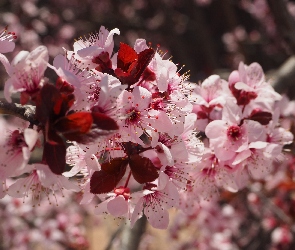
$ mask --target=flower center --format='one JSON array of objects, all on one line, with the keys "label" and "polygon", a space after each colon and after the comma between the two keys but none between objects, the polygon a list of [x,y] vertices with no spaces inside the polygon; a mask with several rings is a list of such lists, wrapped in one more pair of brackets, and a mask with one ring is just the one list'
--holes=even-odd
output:
[{"label": "flower center", "polygon": [[23,133],[21,133],[17,130],[16,130],[12,132],[10,139],[8,143],[9,145],[15,149],[18,149],[28,145],[26,144]]},{"label": "flower center", "polygon": [[133,108],[128,111],[127,112],[127,116],[126,123],[129,124],[134,124],[138,123],[138,122],[140,119],[140,112],[137,110]]},{"label": "flower center", "polygon": [[230,126],[227,131],[227,136],[236,141],[239,140],[240,136],[241,136],[242,132],[240,127],[236,125],[232,125],[234,126]]}]

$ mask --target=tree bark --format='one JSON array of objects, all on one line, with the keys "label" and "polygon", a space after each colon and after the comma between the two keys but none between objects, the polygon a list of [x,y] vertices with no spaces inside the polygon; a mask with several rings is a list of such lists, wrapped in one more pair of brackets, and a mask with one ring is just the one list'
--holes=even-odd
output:
[{"label": "tree bark", "polygon": [[147,220],[145,216],[143,216],[136,222],[133,228],[130,227],[130,222],[126,224],[122,234],[122,245],[120,249],[123,250],[137,250],[139,246],[142,235],[145,233],[146,229]]}]

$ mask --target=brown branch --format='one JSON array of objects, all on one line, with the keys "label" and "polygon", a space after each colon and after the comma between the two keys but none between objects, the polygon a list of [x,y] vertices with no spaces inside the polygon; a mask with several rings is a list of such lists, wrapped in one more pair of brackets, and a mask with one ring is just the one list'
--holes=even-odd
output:
[{"label": "brown branch", "polygon": [[270,9],[274,18],[275,22],[277,26],[277,29],[280,33],[290,48],[293,54],[295,54],[295,21],[287,9],[286,2],[287,1],[281,0],[267,0]]},{"label": "brown branch", "polygon": [[122,233],[122,244],[120,248],[122,250],[137,250],[139,246],[142,235],[145,233],[146,229],[147,220],[145,216],[143,216],[136,222],[133,228],[130,228],[130,224],[128,222],[125,226]]},{"label": "brown branch", "polygon": [[294,99],[295,97],[295,56],[291,56],[280,68],[273,73],[269,74],[271,75],[271,83],[274,88],[278,93],[283,94],[287,94],[290,99]]},{"label": "brown branch", "polygon": [[0,114],[6,114],[15,116],[27,121],[28,121],[33,125],[39,125],[39,121],[35,119],[35,106],[29,105],[22,105],[15,103],[10,103],[4,100],[0,100]]}]

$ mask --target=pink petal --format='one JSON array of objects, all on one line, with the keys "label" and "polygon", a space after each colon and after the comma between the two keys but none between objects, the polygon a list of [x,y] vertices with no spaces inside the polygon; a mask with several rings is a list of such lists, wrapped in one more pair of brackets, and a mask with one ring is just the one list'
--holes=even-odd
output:
[{"label": "pink petal", "polygon": [[0,53],[7,53],[13,51],[15,47],[15,43],[11,41],[3,40],[4,41],[0,41]]},{"label": "pink petal", "polygon": [[220,120],[217,120],[210,122],[207,126],[205,130],[206,136],[211,139],[215,139],[221,137],[222,137],[226,138],[227,132],[228,124],[226,121]]},{"label": "pink petal", "polygon": [[65,69],[68,63],[68,62],[65,56],[64,56],[60,54],[56,56],[53,61],[53,66],[57,69],[61,68],[64,69]]},{"label": "pink petal", "polygon": [[231,85],[239,81],[240,80],[239,73],[236,69],[235,71],[233,71],[229,76],[229,80],[228,78],[229,85]]},{"label": "pink petal", "polygon": [[143,198],[140,198],[137,202],[135,206],[134,210],[131,217],[131,227],[133,227],[135,223],[138,219],[142,217],[143,213]]},{"label": "pink petal", "polygon": [[151,92],[144,88],[139,86],[135,86],[133,91],[134,99],[134,105],[138,107],[139,110],[143,110],[147,108],[149,105],[150,104],[152,95]]},{"label": "pink petal", "polygon": [[167,229],[167,228],[169,224],[169,214],[167,210],[165,208],[164,210],[160,209],[156,210],[156,211],[150,207],[146,207],[145,210],[145,214],[147,217],[149,222],[154,228],[161,229]]},{"label": "pink petal", "polygon": [[95,45],[88,47],[78,50],[77,53],[80,57],[84,57],[98,55],[103,51],[103,49],[96,45]]},{"label": "pink petal", "polygon": [[115,198],[109,201],[107,205],[107,208],[110,214],[117,217],[123,216],[123,215],[128,213],[128,201],[122,196],[120,195]]},{"label": "pink petal", "polygon": [[246,159],[251,156],[251,152],[248,148],[248,150],[242,151],[242,152],[237,154],[232,163],[232,165],[236,165],[240,163]]},{"label": "pink petal", "polygon": [[3,65],[7,73],[10,74],[11,67],[9,62],[7,58],[2,54],[0,52],[0,61]]},{"label": "pink petal", "polygon": [[38,132],[36,130],[28,128],[27,127],[24,131],[24,137],[26,144],[27,144],[29,149],[32,150],[36,143],[38,139]]},{"label": "pink petal", "polygon": [[94,212],[95,214],[99,215],[108,211],[107,209],[107,205],[109,201],[110,200],[106,200],[102,202],[95,207]]},{"label": "pink petal", "polygon": [[146,40],[144,39],[136,39],[134,46],[134,50],[138,53],[139,53],[144,50],[148,48],[147,43],[146,45]]}]

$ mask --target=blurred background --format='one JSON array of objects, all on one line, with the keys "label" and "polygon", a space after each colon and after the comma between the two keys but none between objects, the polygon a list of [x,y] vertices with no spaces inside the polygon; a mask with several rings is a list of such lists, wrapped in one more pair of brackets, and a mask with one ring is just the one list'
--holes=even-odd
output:
[{"label": "blurred background", "polygon": [[[182,68],[181,73],[189,71],[191,82],[201,81],[212,74],[220,74],[225,80],[229,72],[237,68],[240,60],[247,64],[258,62],[268,74],[278,91],[287,93],[292,99],[294,90],[293,86],[295,77],[294,40],[291,34],[295,34],[295,1],[279,0],[115,0],[0,0],[0,30],[8,26],[8,30],[17,34],[16,49],[11,53],[6,55],[10,60],[21,50],[31,50],[42,44],[48,47],[51,59],[63,52],[63,48],[71,50],[74,40],[82,36],[98,31],[102,24],[108,29],[119,28],[122,35],[114,37],[116,51],[121,41],[132,45],[137,38],[145,38],[154,48],[158,48]],[[0,225],[1,243],[0,249],[116,249],[116,237],[122,230],[122,222],[111,219],[93,218],[88,208],[76,208],[77,199],[73,197],[69,204],[76,209],[68,210],[69,205],[60,205],[64,210],[53,209],[49,211],[37,212],[20,208],[22,203],[14,202],[15,207],[7,208],[8,200],[1,201],[1,218],[5,218],[14,211],[16,218]],[[195,225],[178,215],[176,222],[170,226],[170,231],[149,230],[141,244],[139,249],[170,249],[174,243],[175,249],[222,249],[220,248],[202,248],[191,243],[200,234]],[[20,234],[29,230],[37,230],[41,222],[35,223],[34,219],[38,214],[46,223],[53,223],[44,234],[42,239],[47,239],[46,244],[40,240],[32,245],[29,234]],[[258,230],[264,219],[263,215],[257,216],[251,211],[245,209],[244,216],[253,217],[253,222],[243,226],[245,234],[252,226]],[[223,199],[254,202],[259,198],[254,188],[251,192],[243,192],[240,198],[234,197],[224,194]],[[294,203],[293,184],[284,187],[285,193],[266,194],[271,196],[284,195],[291,201],[287,210],[293,211],[291,207]],[[284,6],[287,12],[283,22],[275,11],[274,2]],[[256,248],[250,244],[243,248],[221,248],[226,250],[231,249],[263,249],[259,243]],[[0,69],[1,77],[0,83],[2,88],[7,75],[2,66]],[[260,240],[262,236],[254,231],[253,239]],[[63,237],[67,237],[69,243],[58,244]],[[228,221],[228,210],[225,210],[224,221]],[[61,238],[48,237],[56,234],[57,230]],[[270,233],[265,236],[265,242],[270,241]],[[287,248],[266,248],[269,249],[292,249],[290,244]],[[68,227],[75,227],[74,232],[68,232]],[[282,223],[288,227],[285,216]],[[50,222],[56,218],[60,218],[58,222]],[[225,208],[220,202],[220,211]],[[171,217],[175,216],[176,212],[172,210]],[[268,200],[262,199],[268,207]],[[182,241],[176,244],[172,239]],[[290,25],[284,26],[284,20]],[[77,243],[77,236],[81,237]]]}]

